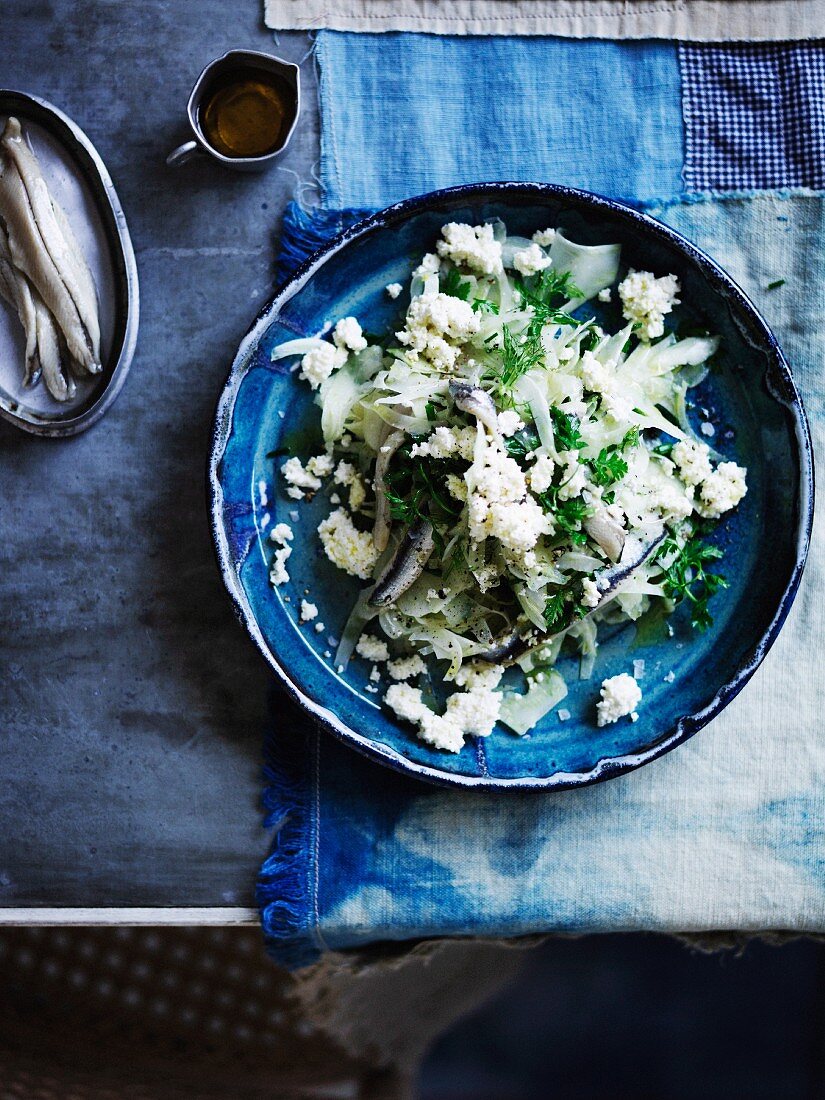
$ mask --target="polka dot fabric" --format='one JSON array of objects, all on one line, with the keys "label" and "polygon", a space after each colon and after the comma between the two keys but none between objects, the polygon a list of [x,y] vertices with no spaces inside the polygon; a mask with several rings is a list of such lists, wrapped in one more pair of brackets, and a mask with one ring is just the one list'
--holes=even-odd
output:
[{"label": "polka dot fabric", "polygon": [[689,191],[720,191],[779,188],[825,188],[825,42],[718,45],[683,45],[679,47],[685,129],[684,183]]},{"label": "polka dot fabric", "polygon": [[0,930],[0,1100],[253,1100],[293,1100],[360,1096],[365,1074],[374,1072],[344,1053],[308,1021],[292,997],[293,979],[266,959],[258,930],[242,928],[72,929],[21,928]]}]

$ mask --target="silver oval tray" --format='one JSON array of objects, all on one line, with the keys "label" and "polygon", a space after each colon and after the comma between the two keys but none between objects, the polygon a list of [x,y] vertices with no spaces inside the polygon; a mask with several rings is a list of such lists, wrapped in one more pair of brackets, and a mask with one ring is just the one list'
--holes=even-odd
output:
[{"label": "silver oval tray", "polygon": [[38,158],[51,193],[63,209],[86,256],[97,285],[100,309],[103,372],[78,382],[76,396],[65,404],[53,400],[41,382],[32,388],[23,385],[24,334],[15,312],[0,299],[0,416],[25,431],[45,437],[70,437],[93,425],[111,405],[125,381],[135,349],[139,315],[138,277],[133,248],[120,202],[105,165],[89,139],[75,123],[49,102],[27,93],[0,89],[0,128],[10,114],[19,118]]}]

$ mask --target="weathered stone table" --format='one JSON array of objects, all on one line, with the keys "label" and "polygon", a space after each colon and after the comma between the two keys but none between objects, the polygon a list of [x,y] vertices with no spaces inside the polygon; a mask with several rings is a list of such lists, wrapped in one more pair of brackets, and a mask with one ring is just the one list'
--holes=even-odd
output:
[{"label": "weathered stone table", "polygon": [[252,922],[255,871],[269,841],[260,826],[261,727],[269,673],[233,617],[214,562],[205,509],[205,467],[213,408],[239,339],[272,289],[279,214],[317,155],[317,120],[311,59],[304,62],[305,108],[297,133],[278,167],[263,176],[241,176],[204,161],[173,171],[165,167],[165,153],[186,136],[185,101],[203,64],[232,46],[270,50],[297,61],[308,53],[307,37],[285,34],[277,45],[262,25],[259,4],[145,2],[126,4],[96,0],[56,0],[49,4],[13,0],[5,12],[0,86],[41,94],[82,125],[107,163],[129,220],[141,280],[141,323],[136,356],[124,390],[102,423],[72,441],[35,440],[0,422],[0,716],[0,920],[11,922],[66,920]]}]

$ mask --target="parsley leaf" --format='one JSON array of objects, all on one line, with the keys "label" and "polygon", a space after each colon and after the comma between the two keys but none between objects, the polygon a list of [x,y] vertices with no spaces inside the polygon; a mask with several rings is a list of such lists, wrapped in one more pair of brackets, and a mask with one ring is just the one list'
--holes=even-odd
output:
[{"label": "parsley leaf", "polygon": [[560,308],[565,301],[581,297],[581,291],[571,282],[571,272],[560,273],[551,267],[526,280],[516,282],[516,289],[522,300],[523,304],[531,307],[534,315],[529,327],[531,333],[538,334],[545,325],[551,323],[574,326],[579,323],[570,315]]},{"label": "parsley leaf", "polygon": [[723,575],[706,571],[706,564],[720,559],[724,553],[717,547],[703,542],[701,538],[692,536],[681,549],[672,537],[664,541],[660,555],[665,556],[676,551],[677,555],[670,566],[665,570],[664,589],[666,595],[677,603],[687,599],[691,605],[691,620],[693,627],[703,632],[714,622],[708,608],[709,599],[720,589],[728,587],[728,583]]},{"label": "parsley leaf", "polygon": [[424,491],[420,487],[409,497],[404,497],[400,495],[387,485],[385,490],[391,516],[393,520],[397,520],[406,525],[411,525],[422,513],[422,506],[424,502]]},{"label": "parsley leaf", "polygon": [[602,449],[597,457],[590,462],[592,472],[591,479],[596,484],[602,486],[608,486],[620,480],[626,475],[628,468],[627,462],[622,456],[622,452],[627,448],[637,446],[640,439],[640,431],[639,427],[633,427],[625,435],[619,445],[614,444]]},{"label": "parsley leaf", "polygon": [[[580,498],[574,498],[569,500],[557,502],[556,508],[554,513],[557,525],[563,530],[572,535],[581,534],[580,529],[581,523],[592,514],[593,509]],[[578,542],[585,539],[573,539]]]},{"label": "parsley leaf", "polygon": [[485,313],[499,315],[499,307],[495,302],[485,299],[474,299],[471,304],[473,311],[477,313]]},{"label": "parsley leaf", "polygon": [[516,459],[525,457],[528,453],[537,449],[540,444],[539,436],[533,427],[525,427],[512,436],[505,438],[504,444],[509,456]]},{"label": "parsley leaf", "polygon": [[573,544],[582,546],[587,540],[587,536],[581,529],[583,521],[593,514],[593,508],[586,504],[582,498],[574,498],[562,501],[558,499],[559,486],[551,486],[548,490],[537,496],[544,510],[552,515],[557,528],[566,535]]},{"label": "parsley leaf", "polygon": [[548,597],[545,605],[544,616],[548,629],[555,627],[560,629],[570,625],[574,620],[582,618],[586,612],[584,608],[574,599],[573,593],[569,590],[562,590]]},{"label": "parsley leaf", "polygon": [[529,300],[532,305],[534,300],[538,302],[546,309],[558,308],[563,302],[583,297],[582,293],[572,281],[572,272],[559,272],[556,268],[549,266],[535,276],[529,277],[529,284],[524,282],[517,282],[516,286],[520,294],[524,297],[525,292],[530,296]]},{"label": "parsley leaf", "polygon": [[386,494],[392,518],[408,525],[423,515],[429,515],[435,524],[441,523],[451,526],[460,513],[461,503],[451,498],[444,488],[444,460],[430,460],[439,464],[437,477],[430,472],[430,464],[420,458],[412,458],[410,445],[399,449],[385,478]]},{"label": "parsley leaf", "polygon": [[581,450],[587,445],[580,435],[579,428],[579,422],[576,418],[565,413],[560,409],[554,406],[550,406],[550,412],[553,422],[554,432],[559,450]]},{"label": "parsley leaf", "polygon": [[592,472],[591,479],[596,485],[607,486],[622,479],[628,471],[628,464],[616,447],[609,447],[601,450],[598,456],[590,463]]},{"label": "parsley leaf", "polygon": [[457,269],[451,268],[446,275],[442,276],[439,281],[439,290],[448,295],[456,297],[464,301],[468,301],[471,289],[471,284],[462,280]]}]

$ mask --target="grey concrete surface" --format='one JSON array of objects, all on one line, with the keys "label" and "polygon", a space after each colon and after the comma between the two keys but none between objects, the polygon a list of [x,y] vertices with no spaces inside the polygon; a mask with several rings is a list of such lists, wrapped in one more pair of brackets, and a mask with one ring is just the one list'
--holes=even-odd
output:
[{"label": "grey concrete surface", "polygon": [[127,215],[139,265],[142,316],[136,357],[124,390],[103,421],[79,438],[67,441],[38,440],[0,426],[0,906],[248,905],[267,839],[260,826],[261,731],[269,674],[230,611],[214,562],[205,507],[205,467],[213,408],[239,339],[272,290],[278,221],[299,174],[305,178],[318,154],[313,61],[302,62],[306,106],[298,130],[279,167],[260,177],[236,175],[207,162],[169,171],[163,157],[186,136],[185,105],[190,87],[204,63],[232,46],[267,49],[299,61],[310,47],[304,35],[282,35],[278,47],[263,26],[259,0],[178,0],[5,0],[0,85],[36,92],[63,109],[85,129],[108,164]]}]

